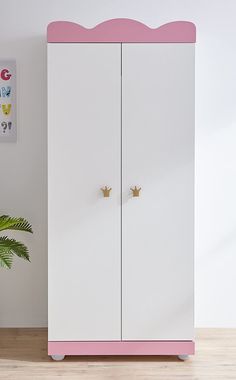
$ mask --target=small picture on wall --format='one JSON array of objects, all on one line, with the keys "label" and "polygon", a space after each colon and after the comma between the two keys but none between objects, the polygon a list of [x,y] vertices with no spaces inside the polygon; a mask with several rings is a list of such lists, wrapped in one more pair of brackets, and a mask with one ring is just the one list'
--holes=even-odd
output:
[{"label": "small picture on wall", "polygon": [[16,142],[17,135],[16,130],[16,62],[13,60],[0,60],[0,142]]}]

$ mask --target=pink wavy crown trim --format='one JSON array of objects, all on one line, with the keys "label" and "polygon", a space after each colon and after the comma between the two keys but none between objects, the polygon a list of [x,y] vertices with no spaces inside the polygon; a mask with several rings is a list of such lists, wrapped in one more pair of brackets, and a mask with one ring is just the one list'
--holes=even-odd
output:
[{"label": "pink wavy crown trim", "polygon": [[57,21],[49,24],[47,30],[47,41],[50,42],[107,42],[125,42],[129,43],[136,42],[153,42],[192,43],[196,42],[196,27],[192,22],[184,21],[176,21],[165,24],[157,28],[153,29],[138,21],[127,19],[112,19],[99,24],[93,28],[89,29],[75,23],[66,21]]}]

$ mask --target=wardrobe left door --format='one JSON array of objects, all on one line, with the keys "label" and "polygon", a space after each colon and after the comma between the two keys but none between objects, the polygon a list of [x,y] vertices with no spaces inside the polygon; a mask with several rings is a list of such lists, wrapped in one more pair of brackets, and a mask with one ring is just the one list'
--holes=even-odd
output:
[{"label": "wardrobe left door", "polygon": [[[121,63],[120,44],[67,43],[48,43],[48,238],[49,318],[49,341],[76,341],[121,340],[121,202],[120,198],[121,176],[121,159],[120,155],[121,127],[120,113],[121,107]],[[111,187],[110,197],[104,197],[101,188],[106,186]]]}]

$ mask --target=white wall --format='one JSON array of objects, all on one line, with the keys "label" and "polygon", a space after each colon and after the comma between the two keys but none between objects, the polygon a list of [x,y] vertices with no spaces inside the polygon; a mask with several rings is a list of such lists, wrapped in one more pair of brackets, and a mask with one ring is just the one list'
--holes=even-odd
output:
[{"label": "white wall", "polygon": [[16,58],[18,73],[18,144],[0,144],[0,177],[1,213],[24,216],[32,222],[34,229],[34,236],[25,235],[24,240],[30,247],[32,264],[16,260],[12,271],[0,270],[0,326],[47,326],[47,220],[46,216],[47,204],[46,181],[46,27],[49,22],[55,20],[69,20],[91,27],[106,19],[120,17],[134,18],[154,27],[173,20],[192,20],[197,26],[196,67],[196,314],[196,326],[236,327],[236,306],[235,300],[236,278],[235,272],[236,264],[236,111],[235,103],[236,85],[236,25],[235,20],[236,0],[119,0],[8,0],[7,2],[0,0],[1,17],[0,28],[0,58]]}]

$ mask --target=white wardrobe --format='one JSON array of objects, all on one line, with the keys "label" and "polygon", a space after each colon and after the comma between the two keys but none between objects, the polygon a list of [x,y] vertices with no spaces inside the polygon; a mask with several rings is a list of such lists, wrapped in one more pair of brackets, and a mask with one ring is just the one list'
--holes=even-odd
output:
[{"label": "white wardrobe", "polygon": [[193,318],[194,205],[194,70],[195,28],[192,23],[184,22],[171,23],[156,29],[151,29],[135,21],[123,19],[107,21],[91,30],[69,22],[53,22],[48,29],[48,264],[49,286],[49,354],[58,360],[69,354],[167,354],[187,355],[194,353]]}]

